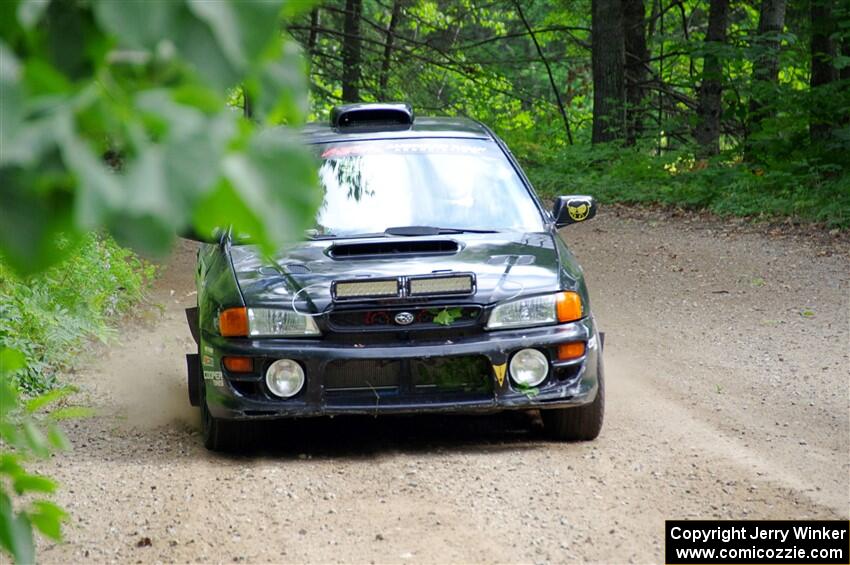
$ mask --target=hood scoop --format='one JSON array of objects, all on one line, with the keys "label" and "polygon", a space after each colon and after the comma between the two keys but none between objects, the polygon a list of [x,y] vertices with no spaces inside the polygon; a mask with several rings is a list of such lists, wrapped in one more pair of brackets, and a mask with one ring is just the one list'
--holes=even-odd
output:
[{"label": "hood scoop", "polygon": [[327,254],[333,259],[341,260],[352,259],[392,258],[397,257],[443,255],[451,255],[457,253],[460,249],[458,242],[448,239],[437,239],[433,240],[401,240],[360,242],[356,243],[336,243],[327,250]]}]

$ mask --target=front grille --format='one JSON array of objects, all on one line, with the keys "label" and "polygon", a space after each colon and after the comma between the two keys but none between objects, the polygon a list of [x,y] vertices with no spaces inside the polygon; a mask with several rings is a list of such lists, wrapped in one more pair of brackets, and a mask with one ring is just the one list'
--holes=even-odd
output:
[{"label": "front grille", "polygon": [[426,359],[416,359],[411,361],[411,370],[412,384],[417,390],[428,389],[443,391],[457,391],[480,392],[492,390],[492,382],[490,364],[484,356],[462,356],[460,357],[446,357]]},{"label": "front grille", "polygon": [[486,356],[457,356],[457,357],[417,358],[406,360],[339,360],[330,362],[325,369],[324,378],[324,389],[329,392],[352,391],[406,391],[412,394],[440,392],[485,392],[493,390],[490,366]]},{"label": "front grille", "polygon": [[324,377],[324,384],[325,390],[363,389],[377,389],[398,386],[401,372],[401,362],[396,360],[347,360],[343,361],[333,361],[326,366]]},{"label": "front grille", "polygon": [[[478,306],[471,306],[451,307],[432,307],[350,310],[342,310],[331,312],[328,319],[331,329],[342,332],[363,331],[446,330],[474,326],[478,324],[482,308]],[[408,324],[401,324],[396,321],[396,316],[402,313],[410,313],[414,320]]]}]

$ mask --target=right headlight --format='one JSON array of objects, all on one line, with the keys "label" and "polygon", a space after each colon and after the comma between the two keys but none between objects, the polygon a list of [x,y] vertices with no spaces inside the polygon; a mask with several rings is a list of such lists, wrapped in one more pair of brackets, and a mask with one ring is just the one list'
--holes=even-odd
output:
[{"label": "right headlight", "polygon": [[491,312],[486,326],[487,330],[538,326],[575,321],[583,317],[583,309],[581,299],[578,293],[571,291],[552,294],[536,296],[514,300],[497,305]]},{"label": "right headlight", "polygon": [[321,333],[312,317],[303,315],[290,310],[267,308],[252,308],[239,307],[223,310],[219,315],[219,330],[222,336],[229,337],[298,337],[317,336]]},{"label": "right headlight", "polygon": [[249,336],[254,337],[289,336],[293,337],[304,336],[315,336],[321,333],[312,317],[303,315],[290,310],[263,308],[247,308]]}]

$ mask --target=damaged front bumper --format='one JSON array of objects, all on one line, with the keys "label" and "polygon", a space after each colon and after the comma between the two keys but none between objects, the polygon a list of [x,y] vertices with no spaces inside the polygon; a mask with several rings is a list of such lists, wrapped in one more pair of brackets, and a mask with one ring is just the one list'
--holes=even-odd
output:
[{"label": "damaged front bumper", "polygon": [[[437,412],[470,413],[518,409],[545,409],[583,405],[593,401],[598,391],[598,376],[602,343],[592,317],[577,322],[547,327],[495,331],[441,342],[403,342],[375,345],[343,344],[322,340],[224,338],[202,334],[200,356],[189,355],[189,383],[202,383],[211,416],[226,419],[265,419],[347,414],[391,414]],[[544,352],[549,360],[550,370],[545,382],[530,390],[521,390],[510,380],[509,361],[514,352],[526,348],[534,348]],[[389,386],[370,386],[340,387],[338,382],[331,383],[331,371],[341,363],[374,366],[392,364],[398,369],[398,380]],[[305,372],[305,385],[298,394],[288,399],[275,398],[264,385],[265,368],[277,359],[293,359],[301,364]],[[440,383],[424,385],[415,383],[413,366],[439,366],[444,373],[452,373],[455,363],[459,373],[477,367],[482,385],[470,388],[444,387]],[[254,358],[254,371],[247,373],[231,373],[222,364],[223,356],[241,356]],[[557,345],[578,341],[586,342],[585,354],[577,360],[557,361]]]}]

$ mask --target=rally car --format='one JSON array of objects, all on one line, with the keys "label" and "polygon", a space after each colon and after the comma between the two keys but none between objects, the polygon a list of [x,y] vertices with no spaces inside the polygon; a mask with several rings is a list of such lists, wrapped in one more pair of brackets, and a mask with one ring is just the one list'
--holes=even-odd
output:
[{"label": "rally car", "polygon": [[590,196],[560,196],[550,211],[544,206],[506,145],[486,126],[465,118],[416,118],[407,104],[355,104],[334,108],[329,124],[307,126],[303,137],[317,155],[324,198],[311,231],[270,259],[225,228],[199,248],[197,271],[197,306],[186,313],[199,350],[187,356],[189,398],[201,411],[204,444],[214,450],[238,448],[251,436],[253,420],[348,414],[467,413],[540,409],[545,431],[558,440],[592,440],[601,432],[604,408],[602,345],[580,266],[556,230],[593,218],[598,207]]}]

